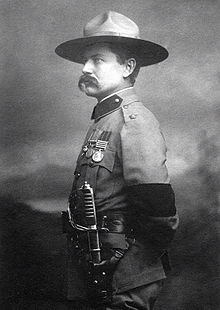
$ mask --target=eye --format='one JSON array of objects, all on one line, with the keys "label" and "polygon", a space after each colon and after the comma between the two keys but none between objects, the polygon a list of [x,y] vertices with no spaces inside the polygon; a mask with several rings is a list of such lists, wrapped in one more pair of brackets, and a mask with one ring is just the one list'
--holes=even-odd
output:
[{"label": "eye", "polygon": [[82,64],[85,65],[85,64],[87,61],[87,60],[84,56],[81,60]]},{"label": "eye", "polygon": [[103,60],[101,57],[95,57],[93,60],[95,64],[98,64],[104,61]]}]

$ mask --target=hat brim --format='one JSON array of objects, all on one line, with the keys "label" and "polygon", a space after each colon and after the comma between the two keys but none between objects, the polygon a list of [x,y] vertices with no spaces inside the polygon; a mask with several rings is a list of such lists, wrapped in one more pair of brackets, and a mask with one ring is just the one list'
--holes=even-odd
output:
[{"label": "hat brim", "polygon": [[140,39],[118,36],[93,36],[89,37],[80,38],[68,41],[67,41],[59,45],[55,50],[56,54],[63,58],[64,58],[70,61],[82,64],[84,60],[83,59],[83,50],[90,45],[97,43],[104,43],[121,44],[126,47],[134,53],[134,55],[138,57],[141,66],[146,66],[158,63],[166,59],[169,55],[167,50],[163,47],[153,42]]}]

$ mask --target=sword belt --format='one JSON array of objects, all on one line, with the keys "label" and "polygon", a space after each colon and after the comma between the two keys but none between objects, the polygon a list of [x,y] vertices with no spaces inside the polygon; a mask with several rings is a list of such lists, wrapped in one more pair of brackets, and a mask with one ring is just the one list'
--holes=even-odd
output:
[{"label": "sword belt", "polygon": [[[108,249],[120,249],[125,252],[129,247],[132,237],[132,233],[127,226],[126,216],[122,213],[117,211],[107,211],[109,212],[98,214],[97,217],[99,236],[99,240],[100,238],[102,252]],[[79,230],[75,230],[71,229],[73,233],[71,237],[73,241],[75,241],[80,248],[86,250],[87,248],[87,235],[83,232]],[[74,210],[73,215],[76,220],[76,223],[84,227],[84,216],[82,212]]]},{"label": "sword belt", "polygon": [[[78,256],[79,262],[85,273],[85,277],[87,285],[87,292],[90,303],[96,306],[100,304],[106,305],[111,302],[112,294],[112,289],[111,284],[114,271],[118,263],[134,240],[128,228],[125,214],[118,211],[110,211],[97,215],[98,230],[101,249],[101,263],[97,265],[92,264],[88,259],[88,241],[86,232],[71,228],[71,234],[70,229],[66,229],[67,235],[72,244],[75,248],[74,253]],[[83,225],[83,214],[77,210],[76,218],[77,220],[77,224]]]}]

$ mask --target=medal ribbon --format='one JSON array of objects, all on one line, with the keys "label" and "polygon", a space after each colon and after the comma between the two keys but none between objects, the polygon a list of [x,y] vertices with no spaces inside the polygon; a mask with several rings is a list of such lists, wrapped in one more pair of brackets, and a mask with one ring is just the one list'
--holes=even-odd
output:
[{"label": "medal ribbon", "polygon": [[111,135],[111,132],[107,131],[103,131],[100,136],[95,145],[95,148],[96,150],[92,156],[92,158],[93,162],[97,162],[95,163],[101,162],[104,156],[104,151],[105,151],[107,146],[109,142],[109,139]]}]

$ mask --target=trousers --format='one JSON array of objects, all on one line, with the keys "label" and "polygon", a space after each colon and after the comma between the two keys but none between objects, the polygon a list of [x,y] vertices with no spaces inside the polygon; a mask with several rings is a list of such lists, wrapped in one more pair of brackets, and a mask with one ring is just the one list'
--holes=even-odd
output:
[{"label": "trousers", "polygon": [[90,307],[89,304],[83,301],[72,302],[69,305],[68,310],[129,310],[152,310],[154,306],[156,300],[163,286],[163,280],[159,280],[150,284],[138,287],[131,290],[113,295],[112,301],[110,305],[106,306]]}]

